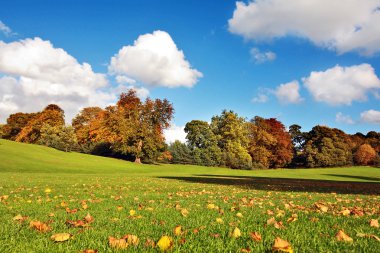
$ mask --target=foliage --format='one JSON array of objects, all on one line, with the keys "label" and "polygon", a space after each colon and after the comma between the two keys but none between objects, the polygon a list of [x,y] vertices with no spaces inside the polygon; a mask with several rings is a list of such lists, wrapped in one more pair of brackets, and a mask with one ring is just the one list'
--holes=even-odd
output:
[{"label": "foliage", "polygon": [[340,166],[352,165],[352,152],[350,146],[350,141],[348,136],[342,131],[338,129],[332,129],[325,126],[315,126],[309,133],[306,141],[304,153],[306,160],[306,167],[317,167]]},{"label": "foliage", "polygon": [[87,107],[82,109],[78,115],[72,120],[72,127],[73,127],[79,144],[84,145],[90,143],[91,143],[90,136],[89,137],[90,131],[90,126],[91,122],[93,122],[99,114],[99,113],[103,111],[101,108],[97,107]]},{"label": "foliage", "polygon": [[12,114],[7,118],[7,122],[8,123],[3,126],[3,137],[4,139],[15,140],[17,136],[21,131],[28,123],[33,118],[38,114],[34,113],[23,113],[19,112],[19,113]]},{"label": "foliage", "polygon": [[48,105],[42,112],[38,113],[30,120],[27,123],[22,129],[16,137],[15,141],[21,142],[32,143],[36,143],[39,141],[41,133],[40,131],[43,125],[47,124],[54,127],[55,126],[61,127],[64,126],[64,113],[62,109],[56,105]]},{"label": "foliage", "polygon": [[218,141],[216,136],[213,132],[208,123],[204,121],[194,120],[187,123],[184,130],[187,134],[186,138],[187,138],[192,155],[194,158],[194,163],[198,165],[213,166],[218,166],[221,162],[221,156],[222,154],[220,149],[218,146]]},{"label": "foliage", "polygon": [[188,146],[188,145],[177,140],[175,142],[170,144],[168,148],[168,149],[172,156],[171,162],[177,164],[191,164],[193,163],[193,159],[192,152]]},{"label": "foliage", "polygon": [[368,165],[373,164],[374,161],[377,155],[375,150],[368,144],[361,144],[357,150],[354,155],[354,159],[356,163],[356,164],[363,165]]},{"label": "foliage", "polygon": [[74,130],[71,126],[65,127],[67,126],[51,126],[48,124],[44,124],[41,129],[40,132],[40,139],[38,140],[38,144],[44,145],[46,146],[55,148],[62,151],[69,152],[76,148],[77,142],[76,136]]},{"label": "foliage", "polygon": [[212,117],[211,124],[211,128],[217,139],[219,148],[221,149],[223,159],[222,164],[228,167],[235,169],[250,169],[252,165],[252,159],[248,153],[247,149],[249,142],[248,134],[249,130],[247,123],[244,118],[240,117],[235,113],[231,111],[224,110],[221,115],[216,116]]}]

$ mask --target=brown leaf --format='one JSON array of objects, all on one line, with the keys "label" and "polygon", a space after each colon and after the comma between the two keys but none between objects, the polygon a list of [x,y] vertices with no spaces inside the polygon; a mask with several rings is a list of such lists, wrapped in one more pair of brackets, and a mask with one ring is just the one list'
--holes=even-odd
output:
[{"label": "brown leaf", "polygon": [[14,217],[13,218],[14,221],[17,221],[21,223],[25,221],[25,220],[29,218],[27,216],[23,216],[19,214]]},{"label": "brown leaf", "polygon": [[337,236],[335,236],[338,241],[352,242],[354,240],[346,234],[345,234],[343,230],[339,230],[339,232],[335,235]]},{"label": "brown leaf", "polygon": [[85,222],[89,223],[93,222],[94,218],[88,213],[84,218]]},{"label": "brown leaf", "polygon": [[147,239],[144,245],[145,247],[149,247],[154,248],[155,246],[155,242],[151,239]]},{"label": "brown leaf", "polygon": [[139,239],[136,235],[129,234],[125,235],[122,239],[125,239],[129,245],[137,246],[139,243]]}]

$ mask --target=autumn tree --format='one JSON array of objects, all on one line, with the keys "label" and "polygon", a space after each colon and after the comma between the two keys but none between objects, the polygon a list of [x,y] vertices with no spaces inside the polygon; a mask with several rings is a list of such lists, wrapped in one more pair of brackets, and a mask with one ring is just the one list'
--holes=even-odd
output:
[{"label": "autumn tree", "polygon": [[95,121],[99,113],[103,111],[100,107],[87,107],[82,109],[78,115],[72,120],[72,127],[73,127],[79,144],[83,145],[88,144],[91,142],[90,135],[90,126],[93,121]]},{"label": "autumn tree", "polygon": [[38,114],[34,113],[24,113],[20,112],[18,113],[12,114],[7,118],[7,122],[3,127],[3,137],[4,139],[15,140],[17,136],[21,131],[28,123],[31,120]]},{"label": "autumn tree", "polygon": [[129,90],[129,93],[122,93],[119,100],[115,106],[108,106],[105,110],[100,112],[90,124],[90,137],[93,142],[103,142],[110,143],[113,151],[126,155],[132,155],[137,163],[141,163],[141,158],[148,162],[156,160],[160,154],[164,149],[164,143],[163,130],[168,127],[173,115],[173,107],[166,99],[162,100],[158,99],[155,100],[147,99],[144,103],[138,98],[134,90]]},{"label": "autumn tree", "polygon": [[187,134],[186,138],[187,138],[189,146],[192,152],[193,159],[195,164],[201,165],[212,166],[216,166],[220,164],[222,154],[220,149],[218,146],[218,141],[216,136],[207,122],[198,120],[194,120],[187,123],[184,130]]},{"label": "autumn tree", "polygon": [[53,104],[49,104],[42,112],[36,114],[22,129],[16,137],[15,141],[30,143],[37,143],[40,137],[40,131],[43,125],[47,124],[51,126],[64,126],[64,111],[58,106]]},{"label": "autumn tree", "polygon": [[211,128],[215,135],[218,141],[218,145],[222,152],[223,162],[225,166],[235,169],[252,169],[252,159],[247,150],[249,142],[248,135],[249,131],[249,127],[247,123],[244,118],[240,117],[235,113],[231,111],[224,110],[221,115],[214,116],[211,121]]},{"label": "autumn tree", "polygon": [[352,164],[352,154],[350,140],[349,136],[342,131],[338,129],[332,129],[328,127],[324,126],[315,126],[308,134],[304,150],[304,153],[307,167],[320,167],[343,166]]},{"label": "autumn tree", "polygon": [[361,144],[355,153],[354,156],[354,160],[356,164],[361,165],[368,165],[373,164],[377,154],[375,150],[368,144]]}]

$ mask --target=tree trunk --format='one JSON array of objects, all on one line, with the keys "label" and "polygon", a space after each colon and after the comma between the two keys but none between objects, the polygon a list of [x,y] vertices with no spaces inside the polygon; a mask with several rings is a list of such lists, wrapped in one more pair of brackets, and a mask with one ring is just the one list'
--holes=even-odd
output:
[{"label": "tree trunk", "polygon": [[142,148],[142,144],[143,144],[142,140],[139,140],[137,148],[137,154],[135,159],[135,163],[137,163],[141,164],[141,160],[139,155],[141,152]]}]

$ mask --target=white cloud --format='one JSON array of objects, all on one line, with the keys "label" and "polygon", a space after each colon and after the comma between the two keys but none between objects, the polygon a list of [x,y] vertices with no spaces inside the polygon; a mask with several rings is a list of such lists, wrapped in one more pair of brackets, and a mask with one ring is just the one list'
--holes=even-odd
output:
[{"label": "white cloud", "polygon": [[380,81],[371,65],[367,64],[361,64],[348,67],[342,67],[338,65],[325,71],[315,72],[311,72],[310,76],[303,79],[304,84],[316,101],[325,102],[331,105],[349,105],[354,101],[367,101],[367,93],[371,91],[373,92],[377,89],[380,89]]},{"label": "white cloud", "polygon": [[233,16],[229,21],[229,31],[242,36],[248,40],[262,41],[289,36],[295,36],[308,39],[318,46],[342,53],[353,51],[357,51],[364,55],[371,55],[380,51],[380,0],[352,0],[348,1],[334,0],[258,0],[245,3],[240,1],[236,3],[236,8],[234,11]]},{"label": "white cloud", "polygon": [[111,92],[104,91],[109,85],[105,75],[93,72],[91,66],[87,63],[78,63],[76,59],[60,48],[54,48],[52,44],[39,38],[35,38],[7,43],[0,41],[0,72],[4,76],[0,78],[0,122],[4,122],[8,115],[17,111],[28,112],[39,111],[45,107],[48,103],[56,103],[64,109],[66,114],[66,120],[70,121],[73,116],[78,112],[80,108],[91,105],[105,106],[118,98]]},{"label": "white cloud", "polygon": [[131,85],[127,86],[123,85],[120,85],[115,88],[112,89],[112,93],[114,93],[119,94],[123,92],[125,93],[129,90],[131,89],[136,91],[136,95],[141,99],[146,99],[149,95],[149,90],[144,87],[138,87]]},{"label": "white cloud", "polygon": [[7,37],[12,35],[13,34],[11,29],[0,20],[0,32],[2,32],[6,37],[7,35]]},{"label": "white cloud", "polygon": [[252,48],[250,51],[250,53],[252,60],[259,64],[266,62],[275,60],[276,59],[276,55],[275,53],[270,51],[262,52],[257,48]]},{"label": "white cloud", "polygon": [[268,100],[268,96],[265,94],[261,93],[259,94],[255,97],[252,100],[253,103],[266,103]]},{"label": "white cloud", "polygon": [[336,122],[346,124],[353,124],[356,122],[348,115],[344,115],[343,113],[339,112],[336,115],[336,119],[335,117]]},{"label": "white cloud", "polygon": [[126,76],[121,75],[117,75],[116,78],[115,77],[117,83],[120,84],[132,84],[130,85],[136,84],[136,80],[133,79]]},{"label": "white cloud", "polygon": [[303,99],[300,95],[299,90],[299,85],[298,81],[292,81],[292,82],[281,84],[274,90],[274,93],[277,98],[280,102],[280,103],[287,104],[294,104],[299,103],[303,101]]},{"label": "white cloud", "polygon": [[170,144],[177,140],[181,141],[182,143],[186,143],[186,135],[187,135],[184,130],[185,127],[183,126],[177,126],[174,124],[172,124],[169,129],[164,130],[164,134],[166,143]]},{"label": "white cloud", "polygon": [[197,83],[198,78],[202,77],[202,73],[195,69],[191,68],[190,64],[185,58],[183,51],[179,50],[171,37],[167,32],[161,31],[156,31],[151,34],[146,34],[139,36],[133,45],[124,46],[115,56],[111,58],[111,62],[109,66],[109,73],[123,75],[150,86],[178,87],[182,86],[191,87]]},{"label": "white cloud", "polygon": [[361,118],[361,121],[368,123],[376,124],[380,124],[380,111],[372,110],[367,110],[369,111],[365,111],[360,114]]}]

